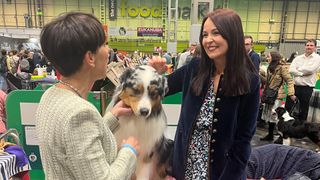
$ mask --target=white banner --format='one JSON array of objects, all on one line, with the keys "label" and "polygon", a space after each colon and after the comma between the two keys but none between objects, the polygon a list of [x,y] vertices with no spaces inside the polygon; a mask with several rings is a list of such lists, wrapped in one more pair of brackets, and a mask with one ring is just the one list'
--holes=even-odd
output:
[{"label": "white banner", "polygon": [[136,30],[135,28],[121,27],[110,27],[109,25],[109,36],[135,36],[137,31]]}]

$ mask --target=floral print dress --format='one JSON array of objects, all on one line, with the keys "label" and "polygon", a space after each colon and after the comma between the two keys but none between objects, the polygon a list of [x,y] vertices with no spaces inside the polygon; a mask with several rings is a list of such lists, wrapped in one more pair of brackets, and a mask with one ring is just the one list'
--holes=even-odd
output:
[{"label": "floral print dress", "polygon": [[215,101],[215,96],[214,91],[213,81],[211,81],[210,86],[206,95],[206,97],[198,115],[195,123],[190,142],[188,149],[187,163],[185,175],[185,179],[191,179],[189,180],[200,179],[209,179],[209,174],[210,150],[210,146],[212,126],[213,114],[213,109]]}]

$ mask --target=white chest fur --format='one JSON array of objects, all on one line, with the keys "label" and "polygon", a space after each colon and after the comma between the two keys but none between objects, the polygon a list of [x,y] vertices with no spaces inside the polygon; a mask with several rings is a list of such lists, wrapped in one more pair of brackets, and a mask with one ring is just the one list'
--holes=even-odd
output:
[{"label": "white chest fur", "polygon": [[162,137],[164,133],[166,126],[166,117],[163,111],[157,116],[152,118],[146,119],[143,117],[134,116],[134,115],[126,117],[120,117],[119,120],[120,125],[118,129],[116,130],[115,135],[116,138],[119,146],[121,145],[123,139],[127,139],[130,136],[136,137],[138,141],[140,146],[140,149],[143,154],[147,154],[151,152],[154,146]]}]

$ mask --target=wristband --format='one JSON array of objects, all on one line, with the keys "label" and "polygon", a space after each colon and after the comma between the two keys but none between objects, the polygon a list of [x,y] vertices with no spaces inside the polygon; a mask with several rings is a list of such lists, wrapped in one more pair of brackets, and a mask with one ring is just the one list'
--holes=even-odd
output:
[{"label": "wristband", "polygon": [[135,151],[135,147],[134,149],[130,144],[126,144],[122,145],[123,148],[127,148],[131,150],[137,157],[138,155],[138,154],[136,150]]}]

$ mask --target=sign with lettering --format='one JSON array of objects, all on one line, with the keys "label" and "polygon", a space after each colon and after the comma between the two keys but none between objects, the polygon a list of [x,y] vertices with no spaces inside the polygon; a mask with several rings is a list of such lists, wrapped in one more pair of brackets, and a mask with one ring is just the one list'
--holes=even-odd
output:
[{"label": "sign with lettering", "polygon": [[117,16],[117,5],[116,0],[109,0],[109,19],[113,21],[116,20]]},{"label": "sign with lettering", "polygon": [[[119,4],[118,10],[121,17],[129,17],[133,18],[137,17],[150,18],[162,18],[163,13],[162,11],[167,8],[162,7],[161,1],[139,0],[140,1],[132,0],[121,0]],[[191,0],[179,0],[178,11],[178,19],[187,20],[189,20],[191,16]],[[208,13],[209,7],[208,3],[199,3],[198,6],[198,19],[201,19],[200,20]],[[174,15],[174,13],[172,13],[172,18]],[[108,0],[111,1],[117,1],[115,0]],[[117,16],[116,12],[114,16]],[[112,4],[110,4],[111,8]]]},{"label": "sign with lettering", "polygon": [[163,37],[163,28],[152,28],[142,27],[138,27],[137,30],[137,36],[148,36],[159,37]]}]

